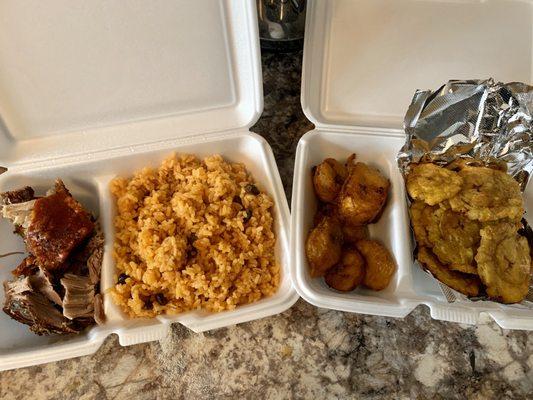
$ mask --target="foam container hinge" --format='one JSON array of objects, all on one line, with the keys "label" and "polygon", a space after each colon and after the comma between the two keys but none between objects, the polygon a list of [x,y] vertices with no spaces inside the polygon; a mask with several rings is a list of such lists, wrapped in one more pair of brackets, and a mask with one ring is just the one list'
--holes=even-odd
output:
[{"label": "foam container hinge", "polygon": [[[107,322],[73,336],[36,336],[26,327],[0,312],[0,371],[95,353],[108,335],[117,334],[120,345],[130,345],[164,338],[172,323],[180,323],[196,332],[219,328],[280,313],[292,306],[298,298],[289,275],[289,209],[272,150],[264,139],[248,130],[263,112],[262,84],[255,1],[203,0],[146,3],[140,0],[110,3],[103,0],[73,4],[67,0],[53,0],[42,8],[37,0],[21,3],[1,3],[0,8],[0,106],[0,163],[9,170],[0,176],[0,191],[11,190],[27,184],[43,195],[59,176],[75,197],[100,219],[105,236],[101,285]],[[115,270],[112,254],[115,207],[108,184],[115,176],[128,176],[146,166],[156,166],[172,152],[194,154],[201,157],[219,153],[229,162],[243,162],[256,180],[258,186],[273,198],[275,205],[273,209],[277,239],[275,257],[281,268],[280,288],[275,295],[233,310],[214,314],[198,311],[149,319],[129,319],[115,306],[106,292],[114,284]],[[25,250],[22,240],[13,233],[9,221],[0,220],[0,254]],[[24,255],[16,255],[0,259],[0,279],[5,280]]]},{"label": "foam container hinge", "polygon": [[[522,305],[505,305],[493,302],[460,300],[448,303],[437,282],[413,262],[414,244],[411,233],[403,179],[397,168],[396,155],[405,141],[402,125],[403,117],[416,89],[436,88],[450,79],[492,78],[505,82],[514,81],[531,82],[533,71],[532,48],[533,2],[497,0],[481,1],[351,0],[310,0],[308,4],[301,94],[302,108],[316,128],[303,136],[297,146],[291,210],[291,273],[296,289],[302,298],[315,306],[350,312],[403,318],[419,305],[428,306],[433,319],[469,324],[477,324],[481,314],[487,314],[502,327],[512,329],[533,329],[533,309]],[[381,240],[392,253],[397,263],[397,271],[388,288],[378,292],[358,288],[346,294],[330,289],[322,279],[310,279],[305,251],[305,241],[312,224],[317,205],[311,178],[311,168],[329,157],[345,160],[352,153],[356,153],[358,160],[378,168],[391,180],[391,191],[386,208],[378,223],[370,225],[370,236]],[[533,185],[529,184],[524,194],[528,221],[532,219]]]}]

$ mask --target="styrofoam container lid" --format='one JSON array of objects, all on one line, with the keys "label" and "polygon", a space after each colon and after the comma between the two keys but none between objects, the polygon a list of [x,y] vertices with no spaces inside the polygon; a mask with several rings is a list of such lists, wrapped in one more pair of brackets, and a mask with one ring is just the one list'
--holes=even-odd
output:
[{"label": "styrofoam container lid", "polygon": [[[57,177],[62,178],[75,197],[100,218],[105,237],[101,285],[107,319],[106,324],[92,327],[77,335],[61,336],[36,336],[25,326],[0,313],[0,370],[20,367],[94,353],[110,333],[117,334],[120,344],[129,345],[164,338],[171,323],[177,322],[197,332],[219,328],[280,313],[292,306],[298,298],[290,279],[288,258],[289,208],[272,150],[266,141],[248,129],[260,116],[263,106],[261,69],[255,0],[167,0],[146,2],[141,0],[74,2],[63,0],[40,1],[30,0],[23,2],[0,2],[0,165],[8,166],[8,171],[0,176],[0,192],[27,185],[34,186],[38,194],[45,193]],[[280,284],[277,293],[256,302],[218,313],[195,310],[175,315],[161,315],[153,319],[127,318],[113,303],[105,291],[115,283],[115,266],[112,258],[114,206],[108,183],[116,176],[127,176],[144,167],[155,167],[172,152],[195,154],[200,158],[219,153],[228,161],[244,163],[261,188],[275,201],[272,210],[277,239],[274,254],[280,266]],[[22,241],[12,233],[12,224],[0,218],[0,254],[25,249]],[[24,255],[15,255],[2,259],[1,280],[5,280]]]},{"label": "styrofoam container lid", "polygon": [[[302,80],[302,107],[307,117],[316,124],[316,129],[305,134],[299,142],[296,154],[291,214],[291,276],[298,293],[307,301],[319,307],[369,314],[404,317],[421,303],[427,305],[434,319],[476,324],[481,313],[487,313],[501,326],[506,328],[533,329],[533,310],[520,304],[505,305],[494,302],[460,300],[449,304],[435,280],[414,263],[404,183],[396,164],[396,155],[405,141],[403,118],[416,89],[434,89],[451,79],[493,78],[505,82],[514,81],[531,82],[533,75],[533,2],[518,0],[394,0],[310,0],[308,4]],[[392,186],[387,207],[377,224],[370,224],[370,236],[382,241],[395,257],[398,269],[389,286],[378,292],[359,287],[349,293],[341,293],[329,288],[323,280],[310,278],[305,251],[305,240],[313,224],[313,217],[317,204],[310,173],[312,167],[328,157],[344,160],[352,152],[357,153],[358,159],[377,167],[390,178]],[[533,197],[533,184],[523,194],[529,211]]]},{"label": "styrofoam container lid", "polygon": [[0,2],[0,164],[5,166],[150,142],[166,139],[251,126],[258,118],[262,110],[262,83],[260,65],[251,39],[258,29],[252,24],[252,34],[233,22],[256,14],[254,1],[245,1],[236,6],[225,0],[215,1],[203,0],[191,2],[186,0],[148,2],[140,0],[116,1],[96,0],[85,2],[28,0],[23,2]]},{"label": "styrofoam container lid", "polygon": [[404,116],[416,89],[435,89],[450,79],[493,78],[498,81],[532,82],[533,76],[532,32],[533,26],[533,2],[520,0],[455,0],[451,1],[431,0],[311,0],[308,5],[302,95],[302,106],[307,117],[317,125],[372,126],[402,129]]}]

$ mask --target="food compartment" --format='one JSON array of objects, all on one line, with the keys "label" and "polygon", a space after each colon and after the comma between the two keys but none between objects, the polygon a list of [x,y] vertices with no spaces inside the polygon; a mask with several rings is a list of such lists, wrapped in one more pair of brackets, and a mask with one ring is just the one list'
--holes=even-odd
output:
[{"label": "food compartment", "polygon": [[[68,158],[55,162],[53,166],[10,171],[0,177],[0,190],[5,191],[28,185],[34,186],[38,194],[44,193],[58,177],[62,179],[75,197],[89,210],[99,216],[105,236],[104,259],[102,266],[101,290],[104,294],[104,301],[107,320],[105,325],[91,328],[78,335],[40,337],[29,331],[28,327],[0,312],[0,322],[3,334],[0,340],[0,361],[3,369],[15,366],[34,364],[38,358],[42,362],[93,353],[108,334],[117,332],[121,344],[126,345],[160,339],[166,334],[169,323],[179,322],[196,331],[204,331],[264,317],[282,312],[294,304],[298,297],[292,287],[288,270],[288,237],[289,215],[287,202],[271,150],[266,141],[255,134],[234,132],[227,135],[213,135],[197,140],[174,140],[145,146],[131,147],[105,155],[100,154],[82,158]],[[156,165],[173,152],[195,154],[198,158],[218,153],[228,161],[244,163],[259,187],[270,195],[275,203],[273,211],[275,221],[274,228],[277,238],[275,256],[281,270],[281,279],[278,291],[272,296],[234,310],[217,313],[194,311],[172,316],[161,316],[151,319],[129,319],[120,312],[105,292],[113,283],[115,273],[112,255],[114,202],[109,191],[109,183],[115,176],[129,176],[143,167]],[[12,233],[12,227],[8,221],[1,219],[0,226],[3,239],[0,243],[0,254],[23,250],[23,241]],[[15,255],[0,260],[2,279],[6,279],[23,256]]]},{"label": "food compartment", "polygon": [[[250,304],[239,306],[234,310],[212,313],[201,310],[187,312],[175,315],[159,315],[154,319],[164,324],[179,322],[196,331],[203,331],[279,313],[290,307],[298,298],[292,287],[288,270],[288,236],[289,214],[285,196],[270,147],[265,140],[255,134],[241,133],[211,139],[205,138],[199,143],[193,141],[189,143],[173,144],[168,143],[163,146],[145,146],[140,151],[124,153],[106,161],[106,171],[100,178],[100,186],[103,199],[103,211],[106,236],[106,247],[108,251],[105,257],[102,275],[102,288],[104,292],[114,286],[116,275],[111,253],[113,242],[113,220],[116,212],[114,199],[109,188],[109,182],[116,177],[129,177],[144,167],[158,167],[165,158],[175,152],[179,154],[192,154],[199,158],[219,153],[226,161],[244,163],[256,182],[259,189],[269,194],[275,203],[273,208],[274,228],[277,238],[276,242],[275,257],[281,269],[281,279],[278,291],[273,295]],[[120,324],[133,321],[116,306],[110,296],[106,296],[104,301],[106,314],[111,322]]]},{"label": "food compartment", "polygon": [[[463,300],[448,302],[438,281],[413,262],[412,252],[414,245],[410,225],[404,186],[396,165],[396,156],[405,139],[402,122],[415,89],[436,87],[448,79],[482,79],[490,77],[503,82],[531,82],[531,1],[497,0],[486,2],[379,1],[315,0],[308,3],[301,92],[303,112],[317,128],[303,137],[297,150],[292,203],[291,232],[291,269],[298,292],[309,302],[318,306],[346,311],[380,315],[403,316],[418,305],[424,304],[430,308],[431,316],[436,319],[475,324],[481,313],[487,313],[502,327],[517,329],[533,329],[533,313],[522,305],[504,305],[492,302]],[[352,150],[359,154],[362,160],[377,164],[391,178],[395,207],[403,208],[400,218],[403,227],[397,227],[395,210],[388,210],[380,222],[371,229],[371,235],[384,241],[395,256],[398,267],[397,277],[386,290],[377,293],[358,289],[348,294],[332,291],[321,279],[309,279],[305,243],[316,207],[310,168],[328,157],[346,157]],[[524,193],[527,220],[532,223],[533,189],[531,183]],[[451,33],[446,28],[457,21],[458,16],[464,20],[459,29]],[[494,63],[494,54],[507,54],[508,63]],[[389,23],[376,26],[376,16]],[[518,41],[509,44],[509,31]],[[487,40],[487,26],[492,26],[491,37]],[[383,223],[389,224],[384,232],[379,230]],[[379,35],[367,35],[378,28]],[[403,248],[401,258],[396,253],[399,248]],[[421,60],[429,67],[420,69]],[[448,62],[453,52],[454,63]],[[386,222],[387,213],[391,220]]]},{"label": "food compartment", "polygon": [[[298,292],[304,299],[317,306],[355,312],[362,312],[380,315],[403,316],[411,310],[406,298],[413,296],[411,268],[413,264],[408,213],[405,202],[405,192],[402,178],[396,167],[396,154],[403,143],[403,137],[392,134],[382,137],[362,132],[339,132],[323,130],[315,130],[306,134],[301,140],[298,147],[293,191],[291,244],[292,270]],[[377,168],[390,180],[391,186],[388,199],[382,215],[377,223],[369,225],[370,237],[381,241],[390,252],[395,261],[397,269],[388,287],[380,291],[374,291],[359,287],[350,292],[342,293],[330,288],[322,278],[311,278],[305,250],[305,242],[312,225],[317,206],[317,201],[313,188],[311,168],[329,157],[344,161],[352,153],[356,153],[357,160]]]},{"label": "food compartment", "polygon": [[[100,208],[97,183],[93,177],[87,176],[79,169],[60,168],[47,170],[6,173],[0,177],[0,192],[19,189],[25,186],[30,186],[34,188],[36,196],[43,196],[54,184],[56,178],[62,179],[66,186],[74,197],[82,204],[84,208],[99,218]],[[0,312],[0,329],[3,333],[0,342],[0,355],[7,354],[30,348],[34,349],[47,348],[52,345],[59,345],[71,340],[85,340],[91,336],[91,328],[79,335],[59,336],[61,335],[39,336],[31,332],[27,326],[11,318],[5,312]],[[20,252],[24,254],[15,254],[0,258],[0,278],[2,282],[12,278],[11,271],[26,257],[27,253],[22,238],[13,232],[13,224],[5,218],[0,218],[0,254]],[[5,297],[3,285],[2,284],[0,290],[1,300],[3,305]]]},{"label": "food compartment", "polygon": [[[522,304],[506,305],[488,301],[474,301],[460,298],[452,303],[448,302],[437,280],[423,270],[413,259],[414,242],[411,230],[404,182],[396,165],[396,154],[405,141],[403,135],[390,130],[366,129],[343,132],[319,129],[309,132],[303,136],[297,150],[293,192],[291,226],[291,269],[297,291],[305,300],[316,306],[350,312],[399,317],[404,317],[417,306],[423,304],[429,307],[432,318],[471,324],[477,323],[481,313],[488,313],[501,327],[513,329],[532,329],[533,312]],[[343,293],[330,288],[322,278],[310,278],[305,248],[305,242],[312,225],[317,202],[313,187],[311,168],[329,157],[344,160],[352,152],[356,153],[358,160],[379,168],[391,180],[391,190],[385,210],[377,224],[370,225],[370,237],[381,241],[391,252],[397,264],[397,271],[388,288],[378,292],[359,287],[350,292]],[[533,187],[530,182],[524,193],[527,219],[531,220],[531,202]]]},{"label": "food compartment", "polygon": [[[0,53],[6,56],[7,68],[0,68],[0,92],[6,95],[0,101],[0,158],[9,171],[0,177],[0,190],[18,188],[27,184],[36,185],[38,190],[49,188],[57,177],[61,177],[75,196],[91,211],[99,214],[105,237],[105,244],[101,286],[111,286],[105,280],[113,276],[113,203],[107,185],[117,175],[129,175],[145,166],[156,166],[173,151],[191,153],[199,157],[218,153],[230,161],[244,162],[262,190],[268,191],[275,203],[276,256],[281,268],[281,286],[274,296],[236,310],[215,315],[201,312],[149,319],[128,319],[108,308],[108,322],[76,336],[37,337],[21,324],[0,313],[0,326],[4,334],[0,340],[0,370],[30,365],[93,353],[109,333],[117,333],[121,344],[126,345],[158,339],[165,335],[170,322],[180,322],[198,331],[229,325],[282,312],[298,299],[288,276],[288,207],[272,152],[264,140],[247,131],[259,117],[263,107],[259,44],[254,0],[247,0],[237,6],[226,0],[209,2],[172,2],[136,6],[120,4],[105,8],[98,5],[73,7],[62,0],[47,8],[34,7],[30,4],[2,7],[7,21],[17,21],[21,15],[27,20],[46,21],[49,16],[64,14],[79,22],[74,29],[68,23],[2,24],[3,37],[17,37],[15,41],[0,41]],[[0,253],[23,249],[22,240],[11,234],[11,223],[1,220]],[[0,277],[5,278],[23,257],[15,255],[0,259]],[[195,29],[198,23],[190,15],[201,15],[205,23],[203,29]],[[153,57],[138,57],[139,48]],[[96,66],[97,73],[85,73]]]}]

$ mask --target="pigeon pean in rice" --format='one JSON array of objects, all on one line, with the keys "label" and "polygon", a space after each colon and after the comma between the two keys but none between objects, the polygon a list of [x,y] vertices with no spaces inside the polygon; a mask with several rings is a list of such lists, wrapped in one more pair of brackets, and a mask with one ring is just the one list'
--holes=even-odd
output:
[{"label": "pigeon pean in rice", "polygon": [[110,293],[115,301],[130,317],[149,317],[161,314],[173,314],[196,309],[203,309],[214,312],[232,309],[239,305],[250,303],[275,293],[279,287],[280,271],[274,255],[276,238],[273,231],[272,200],[268,195],[260,191],[243,164],[226,162],[220,155],[214,155],[200,160],[193,155],[173,155],[163,161],[158,169],[144,168],[130,179],[116,178],[111,183],[111,191],[116,199],[116,205],[114,257],[116,262],[116,282]]}]

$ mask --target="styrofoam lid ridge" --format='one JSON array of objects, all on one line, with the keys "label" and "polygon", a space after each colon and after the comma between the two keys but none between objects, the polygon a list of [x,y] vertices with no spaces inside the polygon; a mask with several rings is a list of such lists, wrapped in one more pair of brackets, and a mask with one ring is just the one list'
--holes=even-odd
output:
[{"label": "styrofoam lid ridge", "polygon": [[173,1],[144,2],[140,0],[75,2],[54,0],[44,3],[37,0],[22,2],[4,2],[0,4],[0,166],[57,157],[209,132],[249,127],[256,121],[262,110],[262,83],[255,6],[255,0],[246,0],[237,4],[229,0]]},{"label": "styrofoam lid ridge", "polygon": [[491,77],[498,81],[531,82],[533,77],[532,33],[533,21],[533,3],[516,0],[459,1],[455,0],[310,0],[307,17],[302,94],[302,106],[307,117],[318,126],[328,125],[380,127],[401,129],[404,115],[416,89],[434,89],[451,79],[482,79]]}]

